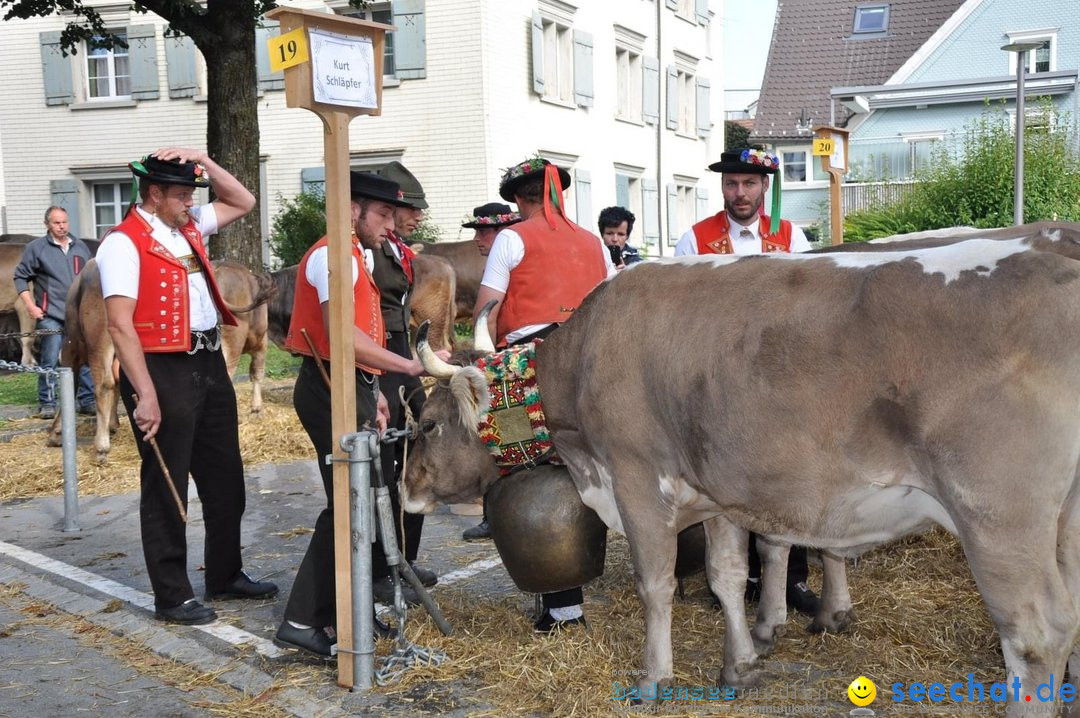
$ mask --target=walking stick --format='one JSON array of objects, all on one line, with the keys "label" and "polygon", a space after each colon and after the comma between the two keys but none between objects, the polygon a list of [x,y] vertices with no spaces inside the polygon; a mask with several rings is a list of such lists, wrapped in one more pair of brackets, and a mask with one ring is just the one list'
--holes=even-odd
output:
[{"label": "walking stick", "polygon": [[[155,437],[151,437],[148,441],[155,455],[161,469],[167,481],[168,486],[176,504],[180,516],[185,525],[187,522],[187,515],[177,489],[174,481],[161,452]],[[139,402],[139,398],[137,394],[132,394],[136,408]]]},{"label": "walking stick", "polygon": [[301,328],[300,331],[307,343],[312,353],[312,356],[328,389],[331,389],[331,380],[326,370],[322,359],[317,350],[313,341],[305,328]]}]

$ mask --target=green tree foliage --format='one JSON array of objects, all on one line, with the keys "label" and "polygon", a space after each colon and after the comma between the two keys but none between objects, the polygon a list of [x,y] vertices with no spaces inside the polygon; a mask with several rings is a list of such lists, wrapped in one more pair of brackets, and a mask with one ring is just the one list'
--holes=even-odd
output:
[{"label": "green tree foliage", "polygon": [[[955,147],[942,146],[934,155],[929,169],[918,176],[914,190],[897,203],[876,209],[851,213],[844,218],[844,241],[864,241],[888,235],[964,225],[986,228],[1009,226],[1013,220],[1013,195],[1015,148],[1015,135],[1008,115],[999,108],[986,112],[966,125],[962,139]],[[1080,221],[1080,154],[1071,120],[1067,114],[1059,112],[1049,101],[1040,102],[1039,122],[1027,124],[1025,134],[1024,217],[1027,222],[1046,220]]]},{"label": "green tree foliage", "polygon": [[725,121],[724,125],[725,129],[725,151],[737,149],[745,148],[750,146],[750,130],[747,128],[733,121]]}]

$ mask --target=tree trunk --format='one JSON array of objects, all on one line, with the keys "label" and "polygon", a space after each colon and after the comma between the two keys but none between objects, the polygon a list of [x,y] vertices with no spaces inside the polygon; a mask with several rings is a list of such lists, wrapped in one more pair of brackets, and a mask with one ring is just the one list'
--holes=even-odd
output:
[{"label": "tree trunk", "polygon": [[213,38],[200,43],[200,37],[193,38],[206,60],[208,93],[207,110],[207,151],[212,158],[233,175],[256,196],[257,204],[251,212],[222,231],[210,245],[211,257],[238,261],[253,271],[263,271],[259,158],[260,140],[258,117],[255,36],[256,19],[249,4],[231,1],[214,3],[211,12]]}]

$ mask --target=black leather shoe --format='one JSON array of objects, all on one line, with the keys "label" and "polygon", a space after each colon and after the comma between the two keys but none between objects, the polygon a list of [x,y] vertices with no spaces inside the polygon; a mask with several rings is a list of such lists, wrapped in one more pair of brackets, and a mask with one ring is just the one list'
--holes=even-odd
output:
[{"label": "black leather shoe", "polygon": [[237,576],[218,591],[213,592],[207,591],[204,597],[207,600],[243,599],[267,599],[275,596],[278,592],[278,586],[271,582],[258,582],[250,578],[245,572],[241,571]]},{"label": "black leather shoe", "polygon": [[570,627],[579,625],[584,628],[588,628],[584,615],[572,619],[564,620],[555,619],[548,610],[544,610],[540,617],[534,623],[534,633],[539,634],[553,634]]},{"label": "black leather shoe", "polygon": [[77,414],[91,416],[95,415],[97,410],[96,405],[90,404],[92,405],[82,405],[77,408]]},{"label": "black leather shoe", "polygon": [[431,587],[437,584],[438,580],[438,576],[432,571],[418,566],[414,563],[410,562],[410,566],[413,572],[424,587]]},{"label": "black leather shoe", "polygon": [[336,652],[333,647],[337,640],[332,640],[322,628],[296,628],[287,621],[283,621],[276,633],[274,641],[277,646],[294,648],[322,659],[328,660],[333,658]]},{"label": "black leather shoe", "polygon": [[39,413],[39,418],[46,420],[52,420],[56,415],[56,408],[51,406],[45,406],[40,408]]},{"label": "black leather shoe", "polygon": [[475,526],[464,531],[461,537],[466,541],[478,541],[491,539],[491,531],[488,522],[485,520]]},{"label": "black leather shoe", "polygon": [[185,625],[202,625],[211,623],[217,619],[216,613],[210,608],[201,604],[194,599],[190,599],[179,605],[171,607],[155,607],[155,618],[162,621]]},{"label": "black leather shoe", "polygon": [[[384,576],[373,580],[373,596],[375,601],[392,606],[394,602],[394,587],[392,579],[388,576]],[[407,583],[402,577],[402,593],[405,603],[410,606],[416,606],[422,604],[418,595]]]},{"label": "black leather shoe", "polygon": [[804,614],[812,616],[816,615],[821,601],[805,582],[787,585],[786,596],[789,608],[794,609]]}]

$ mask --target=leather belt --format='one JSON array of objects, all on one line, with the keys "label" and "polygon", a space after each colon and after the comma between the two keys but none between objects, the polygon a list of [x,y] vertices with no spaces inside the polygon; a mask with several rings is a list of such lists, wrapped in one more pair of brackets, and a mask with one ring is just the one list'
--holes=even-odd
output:
[{"label": "leather belt", "polygon": [[221,335],[218,327],[214,327],[206,330],[191,331],[191,349],[186,352],[191,356],[201,350],[205,350],[215,352],[220,349],[221,341]]}]

